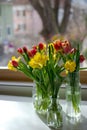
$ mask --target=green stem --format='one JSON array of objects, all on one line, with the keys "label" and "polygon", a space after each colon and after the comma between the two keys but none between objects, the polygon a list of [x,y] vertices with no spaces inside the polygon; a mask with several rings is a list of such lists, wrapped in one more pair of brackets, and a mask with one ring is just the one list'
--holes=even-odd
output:
[{"label": "green stem", "polygon": [[80,111],[79,104],[77,102],[77,98],[75,94],[73,94],[72,97],[72,101],[73,107],[75,111],[75,113],[81,112]]},{"label": "green stem", "polygon": [[69,77],[70,75],[70,79],[71,93],[72,99],[72,103],[75,113],[76,113],[80,112],[79,103],[79,99],[77,98],[79,98],[77,94],[77,90],[78,91],[76,87],[80,86],[79,85],[79,81],[75,79],[77,79],[80,78],[76,76],[78,76],[77,73],[79,72],[74,72],[76,73],[70,73]]}]

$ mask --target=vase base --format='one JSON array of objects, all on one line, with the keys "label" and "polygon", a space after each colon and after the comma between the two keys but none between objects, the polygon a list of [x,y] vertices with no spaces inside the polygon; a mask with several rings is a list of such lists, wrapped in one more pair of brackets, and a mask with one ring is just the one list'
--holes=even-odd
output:
[{"label": "vase base", "polygon": [[69,113],[71,114],[66,114],[67,118],[70,119],[74,119],[79,120],[81,116],[81,113],[76,114],[74,113]]},{"label": "vase base", "polygon": [[57,130],[57,129],[62,127],[62,123],[59,124],[55,126],[54,124],[47,124],[50,129]]},{"label": "vase base", "polygon": [[66,121],[69,123],[74,125],[81,122],[81,117],[76,118],[76,117],[73,118],[66,116]]},{"label": "vase base", "polygon": [[47,115],[47,111],[43,111],[35,110],[37,114],[42,115]]}]

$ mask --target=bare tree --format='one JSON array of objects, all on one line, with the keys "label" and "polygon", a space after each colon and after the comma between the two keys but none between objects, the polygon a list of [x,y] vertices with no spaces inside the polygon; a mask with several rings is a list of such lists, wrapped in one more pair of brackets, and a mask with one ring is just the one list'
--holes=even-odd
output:
[{"label": "bare tree", "polygon": [[[66,30],[68,23],[70,13],[71,5],[71,0],[29,0],[29,1],[35,10],[37,11],[41,18],[43,25],[43,30],[41,31],[41,35],[42,35],[46,38],[44,39],[48,39],[52,36],[59,33],[63,33],[62,34],[66,32]],[[63,5],[64,13],[62,20],[60,25],[59,20],[58,18],[59,16],[60,3],[62,1],[64,1],[64,7]]]}]

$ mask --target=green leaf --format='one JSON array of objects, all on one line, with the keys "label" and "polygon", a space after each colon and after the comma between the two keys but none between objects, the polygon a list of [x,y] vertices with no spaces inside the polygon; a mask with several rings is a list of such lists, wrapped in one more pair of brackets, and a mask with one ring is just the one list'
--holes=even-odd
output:
[{"label": "green leaf", "polygon": [[77,48],[76,55],[76,71],[79,71],[80,66],[80,62],[79,58],[80,60],[80,55],[79,44],[77,44]]}]

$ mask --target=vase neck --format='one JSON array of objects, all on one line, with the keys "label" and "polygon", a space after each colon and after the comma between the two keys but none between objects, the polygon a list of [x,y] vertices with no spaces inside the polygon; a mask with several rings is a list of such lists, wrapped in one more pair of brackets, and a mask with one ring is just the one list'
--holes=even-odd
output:
[{"label": "vase neck", "polygon": [[51,97],[51,104],[58,104],[59,101],[58,100],[60,99]]},{"label": "vase neck", "polygon": [[67,76],[67,81],[71,86],[75,84],[75,85],[78,84],[79,84],[80,80],[80,76],[79,72],[71,72],[73,73],[69,73]]}]

